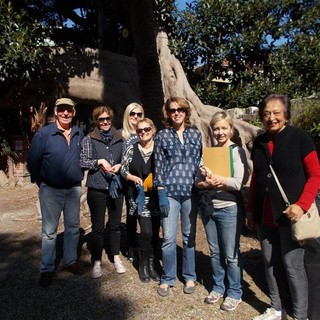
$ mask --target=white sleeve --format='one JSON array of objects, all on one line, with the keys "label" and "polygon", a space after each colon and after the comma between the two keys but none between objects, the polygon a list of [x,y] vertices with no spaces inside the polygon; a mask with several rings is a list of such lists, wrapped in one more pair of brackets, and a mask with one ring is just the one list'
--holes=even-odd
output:
[{"label": "white sleeve", "polygon": [[239,147],[235,147],[234,149],[233,147],[233,161],[234,173],[233,177],[227,179],[227,190],[231,190],[229,191],[236,190],[241,190],[242,187],[246,177],[248,170],[248,166],[245,152],[243,148]]}]

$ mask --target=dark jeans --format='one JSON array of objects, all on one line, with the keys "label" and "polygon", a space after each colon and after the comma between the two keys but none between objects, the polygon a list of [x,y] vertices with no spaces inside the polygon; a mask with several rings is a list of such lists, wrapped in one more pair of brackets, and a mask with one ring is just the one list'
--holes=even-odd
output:
[{"label": "dark jeans", "polygon": [[139,249],[144,250],[150,249],[150,245],[153,249],[155,255],[156,253],[158,248],[159,240],[160,220],[160,216],[158,215],[159,216],[143,217],[138,217],[138,221],[139,221],[141,232],[140,231],[139,244]]},{"label": "dark jeans", "polygon": [[309,294],[308,317],[309,320],[318,320],[320,316],[320,238],[308,240],[305,246],[305,265],[307,273],[309,286],[308,291]]},{"label": "dark jeans", "polygon": [[[309,320],[315,320],[319,319],[320,315],[320,254],[320,238],[308,240],[305,246],[305,265],[307,273],[308,279],[309,288],[308,293],[309,300],[308,311],[308,316]],[[320,191],[315,199],[317,206],[319,213],[320,211]]]},{"label": "dark jeans", "polygon": [[[90,188],[88,188],[87,199],[91,214],[92,230],[92,261],[101,260],[104,243],[104,239],[106,230],[107,229],[108,238],[110,245],[110,255],[114,256],[119,254],[120,249],[121,231],[120,231],[122,211],[123,201],[123,197],[121,194],[117,199],[113,199],[109,194],[109,190],[101,190]],[[105,219],[106,209],[108,209],[108,221],[105,226]]]}]

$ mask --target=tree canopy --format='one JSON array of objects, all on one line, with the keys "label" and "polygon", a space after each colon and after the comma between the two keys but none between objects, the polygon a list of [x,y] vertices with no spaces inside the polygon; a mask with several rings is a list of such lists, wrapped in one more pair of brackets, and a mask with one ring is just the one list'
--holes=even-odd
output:
[{"label": "tree canopy", "polygon": [[11,2],[6,3],[4,0],[0,0],[0,32],[1,36],[0,43],[0,93],[7,91],[13,86],[17,87],[19,83],[25,84],[38,72],[40,63],[45,59],[47,55],[46,51],[45,36],[44,30],[40,24],[38,24],[36,19],[30,17],[25,10],[15,11]]},{"label": "tree canopy", "polygon": [[[284,92],[292,98],[307,96],[320,91],[320,17],[320,2],[316,0],[288,0],[280,2],[276,0],[203,0],[191,2],[182,13],[174,6],[174,1],[149,0],[153,5],[155,32],[163,30],[170,36],[172,50],[182,63],[194,90],[204,103],[226,108],[254,106],[267,92],[273,91]],[[132,9],[132,0],[99,0],[95,2],[88,0],[75,1],[69,0],[17,0],[12,2],[0,0],[1,20],[0,30],[2,35],[0,46],[0,77],[1,93],[7,91],[7,87],[21,80],[26,81],[32,76],[41,73],[42,62],[46,55],[44,39],[49,37],[58,45],[77,45],[108,50],[113,52],[131,56],[136,54]]]},{"label": "tree canopy", "polygon": [[[307,96],[320,91],[320,2],[316,0],[303,1],[299,0],[289,0],[283,1],[269,0],[200,0],[191,2],[182,13],[176,13],[176,28],[172,34],[172,48],[186,68],[190,81],[201,100],[208,104],[219,105],[226,108],[235,107],[245,107],[256,104],[265,94],[271,91],[276,91],[285,93],[292,97]],[[199,72],[194,72],[197,67]]]}]

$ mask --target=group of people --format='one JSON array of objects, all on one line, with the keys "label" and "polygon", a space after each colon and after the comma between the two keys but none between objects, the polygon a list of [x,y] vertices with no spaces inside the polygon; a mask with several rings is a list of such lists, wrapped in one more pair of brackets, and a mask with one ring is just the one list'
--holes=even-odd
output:
[{"label": "group of people", "polygon": [[[303,130],[287,125],[290,118],[290,101],[285,95],[273,94],[268,96],[259,104],[259,116],[266,132],[255,139],[251,155],[253,167],[248,203],[246,211],[241,191],[248,178],[248,166],[244,149],[233,142],[234,124],[229,114],[223,111],[216,112],[209,123],[216,146],[230,149],[233,170],[230,177],[220,176],[203,165],[201,132],[190,124],[191,107],[185,98],[174,97],[167,100],[162,109],[165,128],[158,132],[152,120],[144,117],[143,107],[135,102],[128,105],[123,115],[123,129],[117,130],[113,125],[113,110],[107,106],[96,107],[91,114],[96,127],[86,136],[71,122],[76,112],[74,102],[68,98],[57,99],[54,110],[56,121],[40,130],[33,138],[28,158],[28,167],[33,181],[38,184],[42,219],[42,258],[39,283],[42,287],[50,286],[56,269],[55,260],[55,244],[61,211],[64,216],[64,226],[63,269],[79,276],[85,272],[78,260],[77,247],[79,236],[79,208],[83,172],[87,171],[87,199],[92,221],[91,278],[99,278],[102,274],[102,253],[107,241],[109,257],[118,273],[125,273],[126,269],[120,258],[121,218],[124,198],[127,212],[126,217],[128,252],[128,259],[133,262],[137,258],[139,278],[142,282],[157,281],[159,285],[157,291],[160,296],[167,297],[177,282],[177,236],[179,219],[181,224],[182,243],[182,274],[185,294],[195,293],[197,283],[195,256],[195,244],[197,215],[200,210],[210,252],[212,289],[204,301],[210,304],[215,304],[222,299],[221,310],[234,311],[242,300],[242,267],[240,249],[240,234],[245,220],[248,228],[256,229],[264,257],[266,278],[272,306],[254,319],[280,320],[285,318],[286,300],[290,305],[295,320],[315,319],[319,316],[320,278],[317,271],[320,264],[320,239],[311,239],[303,247],[291,237],[290,223],[297,220],[309,209],[319,190],[320,182],[319,160],[312,140]],[[292,204],[286,208],[269,167],[270,163],[273,167]],[[155,265],[161,254],[162,263],[162,275]],[[159,234],[160,226],[162,230],[161,253],[159,249],[160,241]],[[141,231],[137,237],[138,223]],[[106,210],[109,218],[106,224]]]}]

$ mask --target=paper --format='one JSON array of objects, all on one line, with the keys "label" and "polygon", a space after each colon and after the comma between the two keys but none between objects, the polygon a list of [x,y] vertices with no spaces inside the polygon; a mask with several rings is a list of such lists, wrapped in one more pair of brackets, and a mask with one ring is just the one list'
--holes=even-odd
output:
[{"label": "paper", "polygon": [[232,148],[228,147],[203,147],[203,165],[209,168],[212,172],[214,174],[225,177],[232,177],[233,175]]}]

